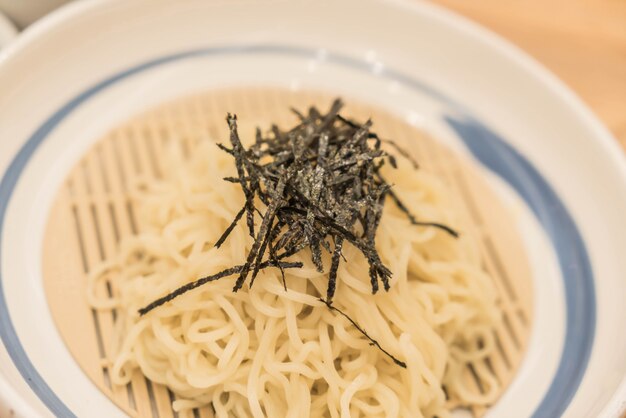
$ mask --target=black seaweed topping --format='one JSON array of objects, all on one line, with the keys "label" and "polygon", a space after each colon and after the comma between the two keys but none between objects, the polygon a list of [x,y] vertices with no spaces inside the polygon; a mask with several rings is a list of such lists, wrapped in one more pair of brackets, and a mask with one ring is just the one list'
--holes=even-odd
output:
[{"label": "black seaweed topping", "polygon": [[[380,147],[382,143],[388,144],[417,169],[419,164],[406,151],[390,140],[381,138],[371,130],[371,119],[362,124],[345,118],[338,113],[343,103],[337,98],[325,115],[312,106],[306,115],[292,109],[301,122],[286,132],[274,125],[266,137],[257,129],[254,143],[247,149],[243,146],[238,133],[236,116],[228,114],[227,118],[230,134],[230,148],[222,144],[217,145],[233,157],[238,177],[228,177],[223,180],[240,185],[246,202],[214,246],[220,247],[245,213],[247,229],[254,241],[244,264],[192,282],[155,301],[138,311],[141,315],[195,288],[227,276],[238,275],[232,291],[237,292],[250,276],[251,288],[260,270],[271,267],[280,268],[284,288],[287,290],[283,269],[301,267],[302,264],[282,261],[308,247],[311,252],[311,260],[318,272],[323,272],[322,252],[328,252],[331,258],[326,299],[320,299],[328,308],[344,316],[373,344],[400,366],[407,366],[386,351],[346,314],[332,305],[335,292],[339,264],[344,257],[342,251],[345,242],[352,244],[364,255],[369,265],[369,277],[373,294],[379,290],[379,280],[387,291],[390,287],[389,280],[392,274],[382,261],[376,249],[376,233],[387,197],[401,210],[413,225],[438,228],[454,237],[459,235],[454,229],[439,223],[418,221],[379,171],[387,160],[393,168],[398,165],[394,157]],[[261,216],[261,224],[255,229],[255,212]]]}]

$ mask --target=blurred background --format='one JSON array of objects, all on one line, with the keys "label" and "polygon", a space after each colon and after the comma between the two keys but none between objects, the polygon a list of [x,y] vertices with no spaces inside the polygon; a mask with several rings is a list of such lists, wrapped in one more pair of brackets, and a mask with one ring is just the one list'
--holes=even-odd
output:
[{"label": "blurred background", "polygon": [[[530,54],[552,71],[576,92],[610,129],[626,152],[626,0],[432,0],[433,2],[467,17],[499,34]],[[61,5],[68,0],[0,0],[0,48],[8,43],[18,32]]]}]

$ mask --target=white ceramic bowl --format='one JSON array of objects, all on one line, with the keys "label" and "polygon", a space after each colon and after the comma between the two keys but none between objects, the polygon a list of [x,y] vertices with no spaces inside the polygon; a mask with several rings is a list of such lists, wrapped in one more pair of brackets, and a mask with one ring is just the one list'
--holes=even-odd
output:
[{"label": "white ceramic bowl", "polygon": [[164,100],[204,89],[243,84],[268,84],[293,88],[319,88],[382,106],[436,134],[483,165],[488,176],[504,196],[520,203],[519,224],[529,251],[535,277],[535,321],[528,353],[517,378],[488,416],[509,417],[615,417],[623,410],[626,397],[626,333],[622,332],[626,317],[626,257],[622,256],[626,245],[626,165],[622,151],[608,132],[567,88],[523,53],[479,27],[431,5],[412,1],[285,1],[120,0],[75,2],[32,26],[0,55],[0,334],[0,398],[20,415],[114,417],[122,413],[87,379],[70,356],[52,322],[43,293],[40,266],[42,232],[51,198],[71,166],[98,136],[131,115]]}]

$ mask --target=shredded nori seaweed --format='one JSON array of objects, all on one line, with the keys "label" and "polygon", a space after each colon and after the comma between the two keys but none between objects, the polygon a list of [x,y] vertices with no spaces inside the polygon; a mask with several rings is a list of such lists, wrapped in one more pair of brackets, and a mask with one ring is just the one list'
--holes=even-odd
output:
[{"label": "shredded nori seaweed", "polygon": [[[372,293],[377,293],[381,281],[385,290],[390,290],[389,280],[392,273],[382,262],[375,246],[376,232],[387,196],[404,213],[413,225],[437,228],[457,238],[459,233],[442,223],[418,221],[380,173],[380,169],[387,160],[392,167],[398,166],[395,157],[381,148],[382,143],[388,144],[417,169],[418,165],[409,153],[390,140],[381,138],[371,130],[372,120],[360,124],[338,114],[343,104],[337,98],[325,115],[312,106],[306,115],[292,109],[301,122],[287,132],[274,125],[265,137],[257,127],[254,143],[247,149],[243,146],[238,133],[236,116],[228,114],[227,118],[230,134],[230,148],[222,144],[217,145],[234,158],[238,176],[223,179],[241,186],[246,202],[214,246],[220,247],[244,215],[249,234],[254,240],[245,263],[185,285],[139,310],[140,316],[188,291],[212,281],[231,275],[238,275],[233,291],[239,291],[250,275],[250,288],[260,270],[271,267],[280,268],[284,288],[287,290],[283,269],[301,267],[302,263],[282,261],[308,247],[311,252],[311,260],[318,271],[323,273],[322,252],[327,251],[331,257],[326,298],[320,300],[330,309],[343,315],[374,345],[401,367],[407,366],[385,350],[345,313],[333,306],[339,264],[344,257],[341,251],[346,241],[361,251],[368,263]],[[254,220],[255,211],[263,219],[257,231]],[[259,204],[266,207],[264,212],[259,208]]]}]

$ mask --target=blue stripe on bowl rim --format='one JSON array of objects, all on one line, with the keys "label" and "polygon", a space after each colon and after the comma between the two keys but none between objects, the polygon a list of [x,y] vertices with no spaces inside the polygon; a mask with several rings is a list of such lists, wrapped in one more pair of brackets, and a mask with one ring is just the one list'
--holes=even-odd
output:
[{"label": "blue stripe on bowl rim", "polygon": [[[564,284],[566,300],[566,330],[565,341],[558,367],[547,392],[533,414],[532,418],[557,417],[564,412],[575,394],[585,373],[593,344],[596,324],[596,303],[593,272],[583,239],[571,215],[554,190],[529,161],[501,137],[475,118],[461,105],[430,86],[400,72],[387,68],[375,70],[371,63],[348,56],[326,51],[326,61],[362,72],[375,72],[380,76],[397,82],[412,90],[418,91],[452,107],[455,115],[445,115],[444,119],[472,153],[482,164],[505,180],[523,199],[530,207],[549,237],[557,255]],[[10,357],[26,382],[53,414],[63,417],[76,417],[51,389],[43,379],[29,359],[17,335],[8,311],[1,274],[2,236],[7,207],[18,180],[36,149],[61,122],[87,100],[120,81],[142,72],[173,62],[200,57],[244,54],[249,55],[277,54],[311,59],[317,57],[318,49],[276,44],[211,47],[185,51],[160,57],[129,68],[99,82],[76,96],[55,112],[30,136],[9,165],[0,182],[0,336]]]}]

